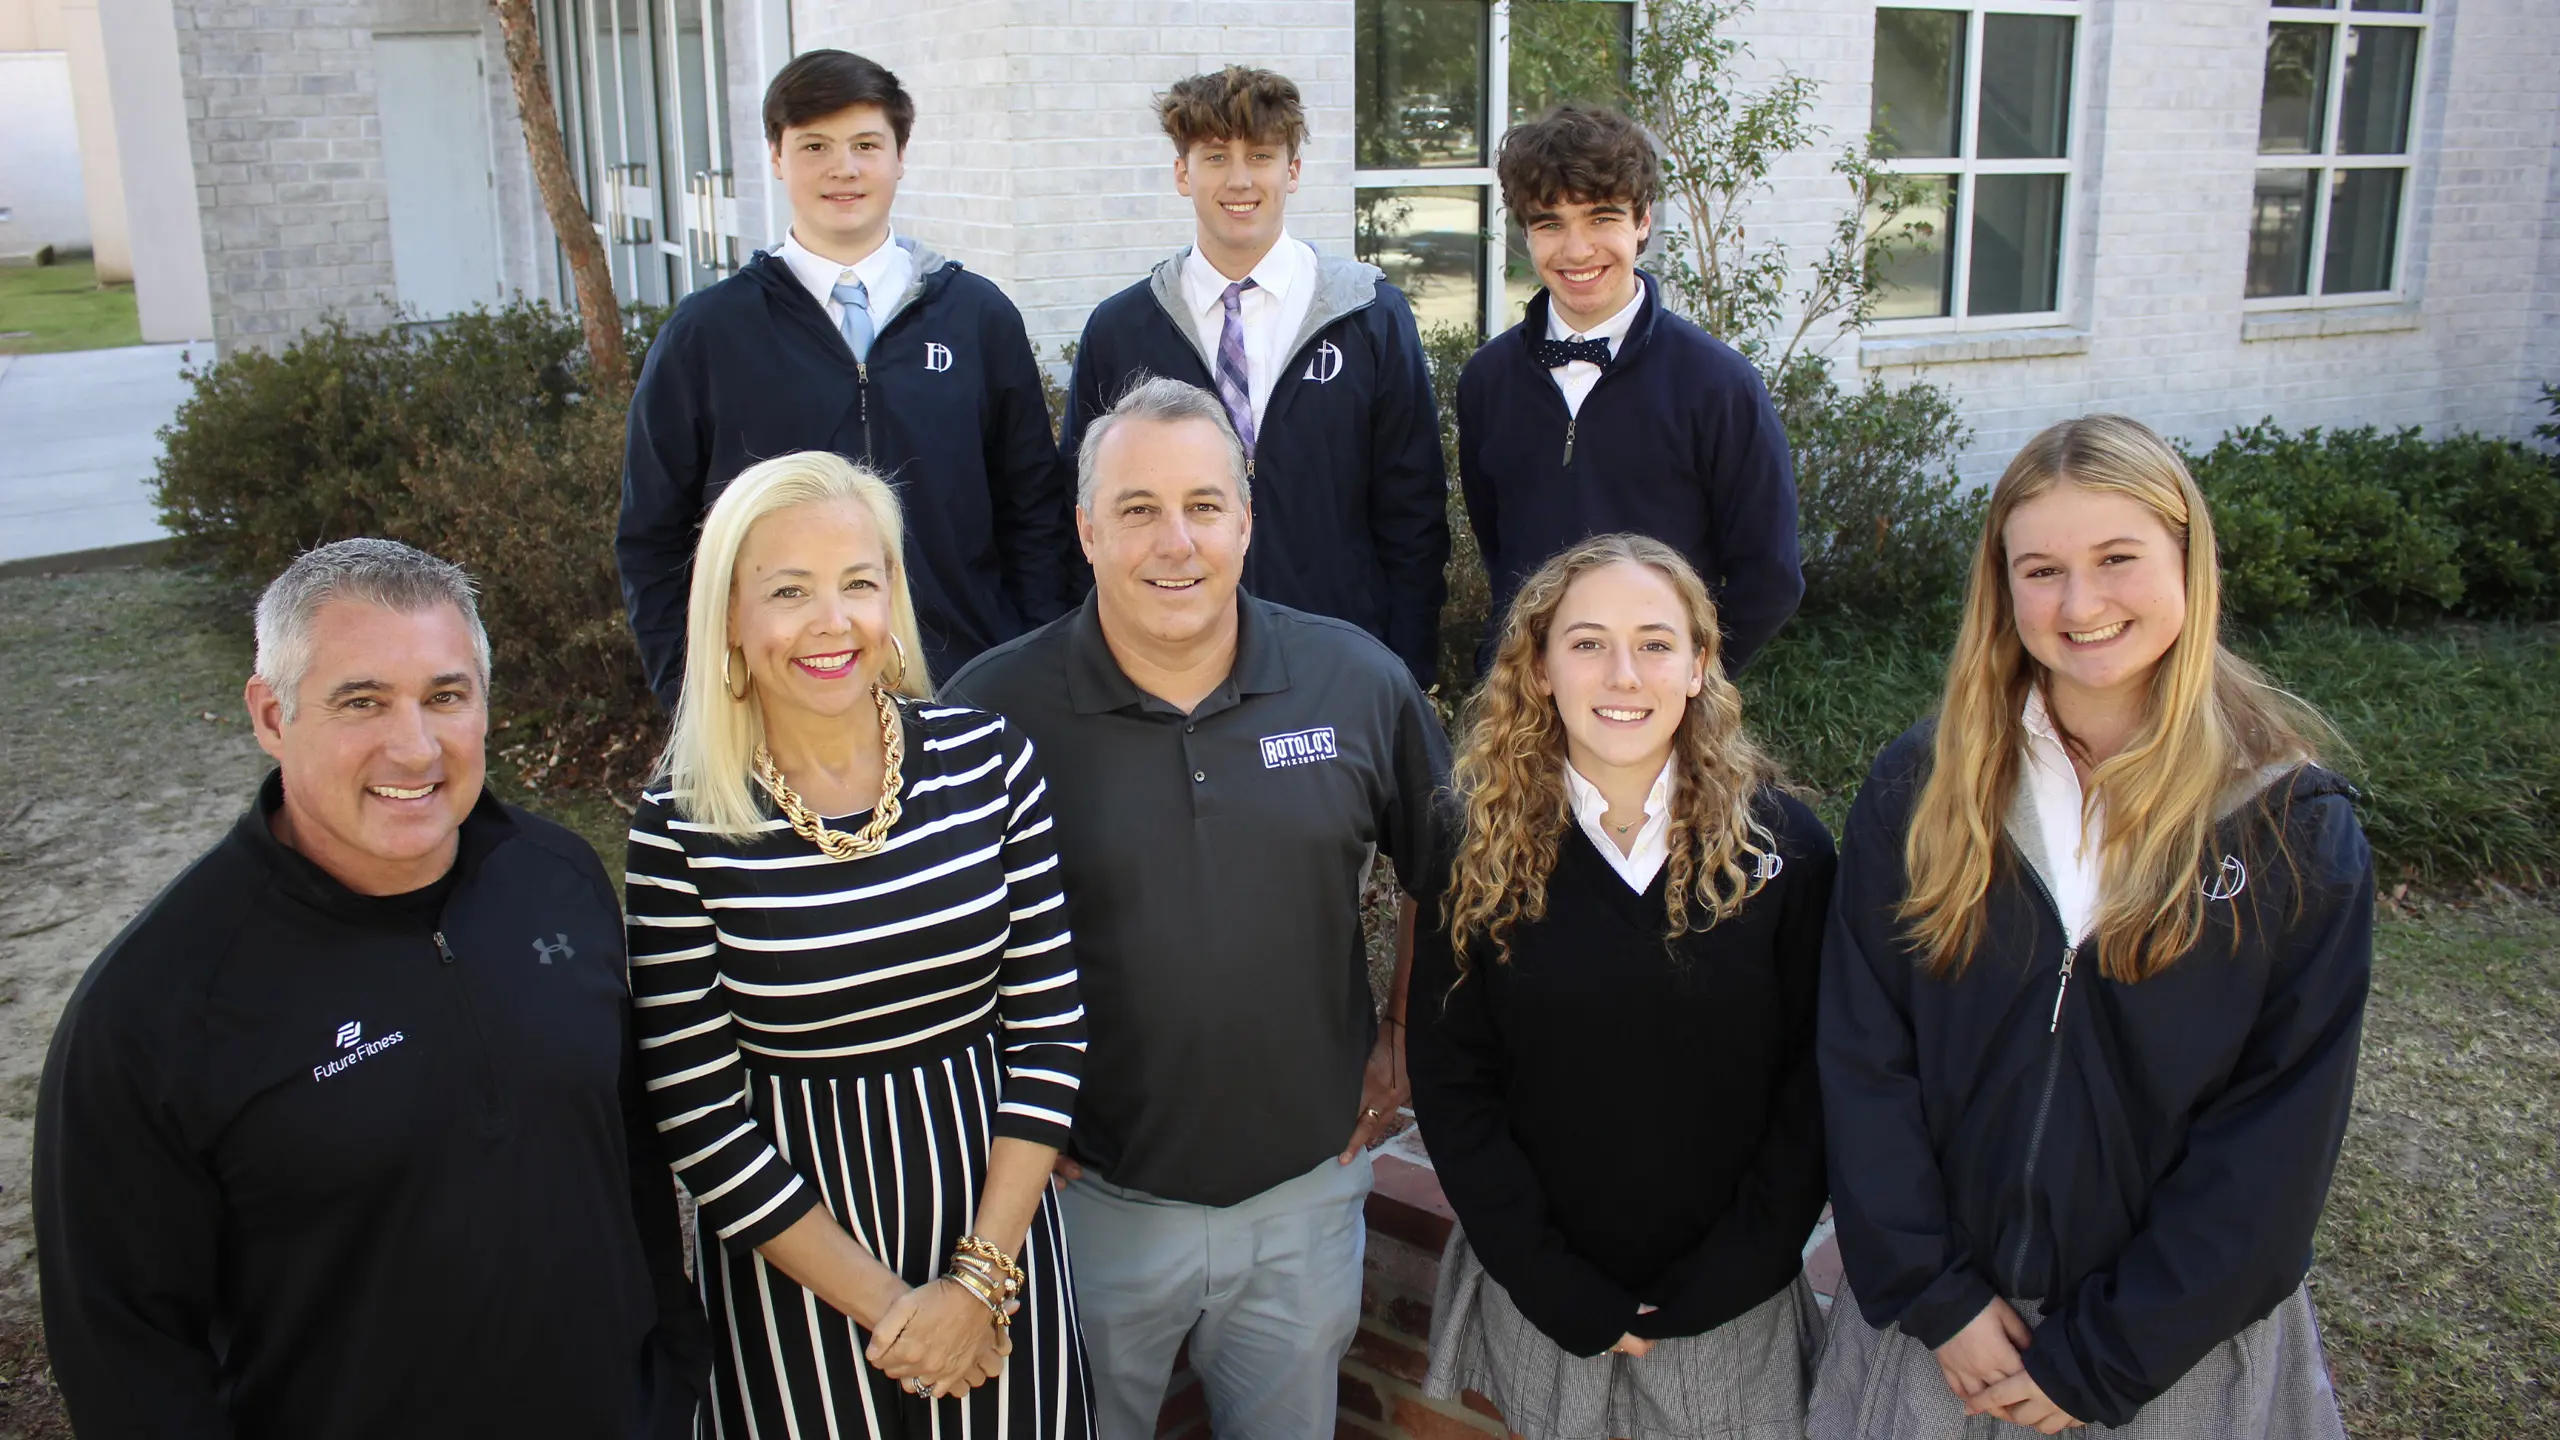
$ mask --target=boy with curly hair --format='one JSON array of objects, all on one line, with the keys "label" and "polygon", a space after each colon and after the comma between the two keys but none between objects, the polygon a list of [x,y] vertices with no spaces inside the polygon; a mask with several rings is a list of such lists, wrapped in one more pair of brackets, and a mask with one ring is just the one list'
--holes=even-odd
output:
[{"label": "boy with curly hair", "polygon": [[1763,382],[1750,362],[1724,342],[1662,306],[1658,279],[1638,267],[1660,186],[1658,160],[1643,129],[1615,109],[1567,104],[1504,135],[1496,167],[1506,206],[1522,225],[1542,288],[1520,323],[1477,350],[1462,372],[1458,395],[1460,477],[1470,521],[1491,579],[1492,603],[1480,664],[1521,581],[1552,555],[1589,535],[1625,531],[1649,535],[1677,547],[1710,584],[1724,631],[1725,667],[1736,673],[1793,613],[1802,595],[1796,494],[1786,439]]}]

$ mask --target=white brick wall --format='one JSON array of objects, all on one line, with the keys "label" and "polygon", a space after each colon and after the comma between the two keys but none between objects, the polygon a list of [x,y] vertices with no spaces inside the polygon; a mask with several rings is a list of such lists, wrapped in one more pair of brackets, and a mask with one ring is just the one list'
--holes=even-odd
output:
[{"label": "white brick wall", "polygon": [[[2268,9],[2258,0],[2093,0],[2081,76],[2079,243],[2063,308],[2079,353],[1878,365],[1869,372],[1884,384],[1924,378],[1954,391],[1977,435],[1964,472],[1987,480],[2034,431],[2059,419],[2103,409],[2121,410],[2197,443],[2269,414],[2288,426],[2378,423],[2527,434],[2538,384],[2560,369],[2551,316],[2560,305],[2560,39],[2547,0],[2435,0],[2411,194],[2403,304],[2299,325],[2243,312],[2241,294]],[[1870,0],[1767,5],[1747,22],[1763,60],[1779,56],[1822,82],[1822,120],[1840,137],[1865,128],[1873,53]],[[1831,202],[1824,191],[1788,185],[1768,218],[1809,253]]]},{"label": "white brick wall", "polygon": [[393,271],[367,6],[362,0],[321,0],[301,5],[243,4],[233,0],[179,0],[174,8],[193,166],[199,197],[217,348],[280,342],[335,309],[361,325],[390,319]]},{"label": "white brick wall", "polygon": [[1153,120],[1153,98],[1180,77],[1235,62],[1268,66],[1295,79],[1306,102],[1311,135],[1289,217],[1291,232],[1327,251],[1348,254],[1351,241],[1352,0],[964,0],[935,9],[893,9],[855,0],[797,0],[793,34],[799,50],[833,45],[867,55],[894,70],[918,102],[918,117],[895,223],[1000,283],[1015,300],[1044,359],[1077,335],[1092,307],[1191,237],[1191,211],[1172,186],[1172,149]]}]

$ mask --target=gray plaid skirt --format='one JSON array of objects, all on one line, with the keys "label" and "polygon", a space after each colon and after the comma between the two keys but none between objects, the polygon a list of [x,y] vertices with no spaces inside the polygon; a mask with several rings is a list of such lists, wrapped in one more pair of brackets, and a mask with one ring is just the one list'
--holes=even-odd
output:
[{"label": "gray plaid skirt", "polygon": [[[2066,1434],[2093,1440],[2345,1440],[2306,1289],[2299,1288],[2270,1314],[2214,1349],[2122,1428],[2093,1424]],[[1811,1440],[2009,1440],[2032,1433],[1989,1416],[1968,1416],[1946,1381],[1931,1349],[1892,1326],[1879,1330],[1867,1324],[1844,1283],[1829,1316],[1829,1340],[1819,1366],[1808,1429]],[[2035,1302],[2011,1302],[2031,1327],[2041,1313]]]},{"label": "gray plaid skirt", "polygon": [[1804,1277],[1743,1315],[1703,1335],[1657,1340],[1643,1359],[1612,1353],[1585,1358],[1565,1352],[1519,1312],[1467,1246],[1462,1231],[1454,1231],[1442,1260],[1434,1307],[1427,1395],[1446,1400],[1475,1389],[1500,1408],[1510,1431],[1535,1440],[1802,1440],[1813,1361],[1821,1347],[1821,1312]]}]

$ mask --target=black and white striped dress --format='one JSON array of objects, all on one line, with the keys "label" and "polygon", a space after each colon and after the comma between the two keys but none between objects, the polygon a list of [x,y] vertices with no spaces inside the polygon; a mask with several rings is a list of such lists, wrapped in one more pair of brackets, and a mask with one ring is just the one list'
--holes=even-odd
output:
[{"label": "black and white striped dress", "polygon": [[933,1402],[909,1394],[864,1362],[865,1332],[754,1253],[819,1203],[910,1285],[938,1276],[974,1213],[994,1136],[1064,1146],[1081,1072],[1086,1037],[1046,791],[1027,739],[988,712],[906,701],[903,815],[878,854],[833,861],[777,819],[745,842],[710,836],[683,818],[662,785],[643,795],[629,839],[628,921],[638,1036],[652,1106],[677,1172],[700,1206],[699,1266],[718,1346],[712,1433],[730,1440],[820,1440],[831,1436],[930,1437],[935,1440],[1080,1440],[1091,1435],[1085,1372],[1060,1221],[1045,1195],[1020,1259],[1028,1277],[1005,1374],[964,1396]]}]

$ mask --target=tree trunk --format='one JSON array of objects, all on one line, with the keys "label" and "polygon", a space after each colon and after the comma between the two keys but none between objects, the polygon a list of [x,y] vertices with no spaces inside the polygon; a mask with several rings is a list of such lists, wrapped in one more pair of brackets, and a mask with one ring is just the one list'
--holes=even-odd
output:
[{"label": "tree trunk", "polygon": [[533,173],[552,226],[570,264],[583,331],[597,386],[619,399],[629,395],[631,382],[618,303],[606,253],[577,190],[545,68],[538,24],[531,0],[491,0],[500,25]]}]

